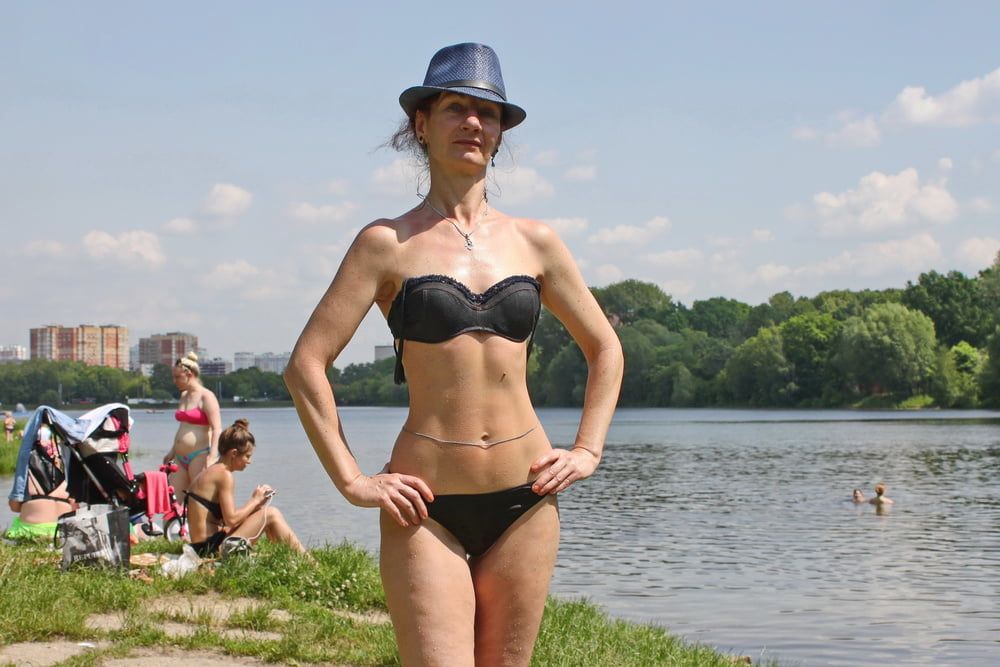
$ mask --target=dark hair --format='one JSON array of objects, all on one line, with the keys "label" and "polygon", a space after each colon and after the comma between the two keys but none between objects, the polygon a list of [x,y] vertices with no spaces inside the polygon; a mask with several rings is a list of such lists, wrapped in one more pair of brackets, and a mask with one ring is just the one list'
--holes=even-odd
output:
[{"label": "dark hair", "polygon": [[249,430],[249,423],[247,419],[240,418],[222,432],[219,439],[219,454],[221,456],[231,450],[236,450],[239,454],[244,454],[251,448],[255,446],[255,439],[253,435]]},{"label": "dark hair", "polygon": [[397,129],[390,138],[385,145],[399,152],[408,153],[417,159],[421,164],[426,165],[427,161],[427,151],[426,146],[419,142],[416,135],[415,124],[416,111],[422,111],[425,115],[430,113],[430,109],[440,96],[440,93],[423,98],[416,106],[412,115],[408,115],[405,119],[401,121]]}]

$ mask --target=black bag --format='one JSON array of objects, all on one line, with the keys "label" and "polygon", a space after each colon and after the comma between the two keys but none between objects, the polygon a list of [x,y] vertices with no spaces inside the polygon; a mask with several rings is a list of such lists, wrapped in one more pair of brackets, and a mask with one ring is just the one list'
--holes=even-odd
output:
[{"label": "black bag", "polygon": [[127,568],[130,560],[129,515],[127,508],[102,505],[83,506],[76,511],[61,515],[57,522],[56,540],[62,542],[62,568],[65,570],[76,564],[110,567]]}]

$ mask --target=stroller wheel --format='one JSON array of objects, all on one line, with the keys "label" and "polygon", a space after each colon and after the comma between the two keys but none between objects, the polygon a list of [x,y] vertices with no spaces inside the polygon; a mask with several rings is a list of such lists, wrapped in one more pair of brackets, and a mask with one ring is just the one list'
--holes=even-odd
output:
[{"label": "stroller wheel", "polygon": [[181,523],[179,518],[173,518],[164,524],[163,531],[164,535],[168,541],[175,542],[182,540],[181,533]]}]

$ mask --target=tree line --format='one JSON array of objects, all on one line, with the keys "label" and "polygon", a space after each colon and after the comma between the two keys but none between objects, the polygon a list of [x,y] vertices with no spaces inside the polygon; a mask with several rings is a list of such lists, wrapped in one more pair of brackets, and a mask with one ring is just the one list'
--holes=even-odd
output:
[{"label": "tree line", "polygon": [[[620,406],[733,406],[778,407],[898,406],[959,408],[1000,407],[1000,253],[992,265],[971,278],[958,271],[924,273],[901,289],[823,292],[809,299],[781,291],[756,307],[720,296],[683,305],[653,284],[630,279],[591,290],[620,337],[626,361]],[[150,376],[80,363],[35,360],[0,366],[0,402],[6,404],[106,403],[136,396],[172,402],[178,395],[169,367],[158,365]],[[543,310],[536,331],[528,367],[528,386],[536,406],[581,406],[587,374],[585,358],[556,317]],[[332,369],[327,373],[340,405],[406,405],[407,388],[393,384],[393,358]],[[280,375],[251,368],[203,381],[224,399],[288,401],[289,395]]]}]

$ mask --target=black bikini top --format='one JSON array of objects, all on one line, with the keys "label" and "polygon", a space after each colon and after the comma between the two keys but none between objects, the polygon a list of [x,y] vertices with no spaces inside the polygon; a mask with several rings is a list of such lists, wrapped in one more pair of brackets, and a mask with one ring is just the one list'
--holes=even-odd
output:
[{"label": "black bikini top", "polygon": [[460,282],[445,275],[426,275],[406,279],[392,303],[387,317],[389,327],[396,341],[395,383],[400,384],[406,379],[402,363],[403,344],[405,340],[427,343],[440,343],[466,332],[485,331],[518,342],[528,340],[528,354],[530,354],[533,334],[540,314],[540,284],[536,279],[525,275],[510,276],[498,282],[479,295]]}]

